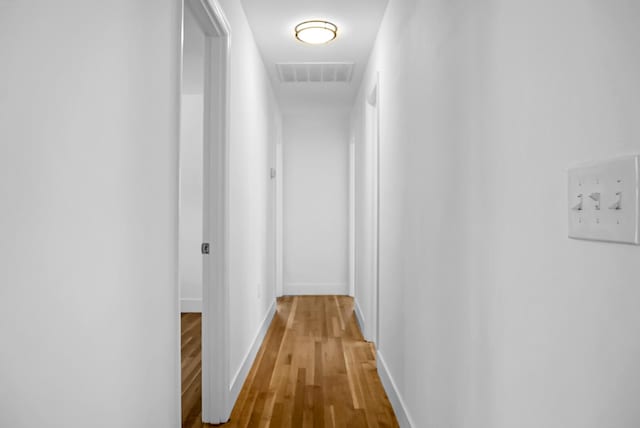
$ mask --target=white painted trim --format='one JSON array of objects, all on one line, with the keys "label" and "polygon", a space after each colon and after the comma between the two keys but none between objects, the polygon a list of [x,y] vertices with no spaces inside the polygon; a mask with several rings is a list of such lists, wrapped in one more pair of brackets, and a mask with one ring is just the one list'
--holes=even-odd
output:
[{"label": "white painted trim", "polygon": [[177,186],[178,190],[175,201],[177,217],[175,226],[177,231],[174,237],[175,251],[175,261],[177,269],[175,270],[174,279],[176,285],[174,293],[174,313],[176,317],[176,341],[177,347],[175,364],[174,403],[177,409],[176,413],[177,417],[174,425],[178,427],[182,425],[182,405],[181,401],[182,393],[181,377],[182,373],[181,364],[181,345],[182,331],[180,307],[180,253],[179,249],[181,209],[181,176],[180,172],[181,156],[181,125],[183,117],[182,112],[182,83],[184,71],[183,72],[184,38],[184,2],[179,2],[179,22],[175,23],[179,26],[179,33],[180,37],[179,41],[178,58],[179,66],[177,87],[178,115],[178,129],[175,136],[177,154],[176,168],[177,174]]},{"label": "white painted trim", "polygon": [[256,335],[239,368],[235,374],[229,386],[229,394],[230,402],[235,403],[238,396],[260,348],[263,342],[270,325],[276,312],[276,300],[274,299],[266,314]]},{"label": "white painted trim", "polygon": [[366,326],[364,317],[361,309],[357,300],[355,300],[354,307],[354,313],[357,321],[359,325],[360,329],[363,334],[363,336],[366,336],[365,331],[365,326]]},{"label": "white painted trim", "polygon": [[411,428],[416,427],[411,418],[405,404],[387,365],[379,349],[376,354],[377,370],[386,393],[391,403],[400,427],[403,428]]},{"label": "white painted trim", "polygon": [[348,283],[286,283],[284,286],[285,295],[348,295]]},{"label": "white painted trim", "polygon": [[372,270],[371,274],[373,291],[371,298],[370,311],[371,318],[369,320],[370,325],[367,326],[365,337],[380,347],[379,333],[379,251],[380,231],[379,222],[380,204],[379,200],[380,192],[380,145],[379,108],[380,100],[379,73],[376,73],[376,77],[368,96],[365,107],[365,116],[367,143],[372,146],[371,166],[372,204],[371,208],[372,216],[372,229],[370,232],[372,237],[372,257],[371,264]]},{"label": "white painted trim", "polygon": [[352,136],[349,146],[349,227],[348,231],[349,235],[349,295],[353,297],[355,296],[355,239],[356,235],[355,226],[355,209],[356,199],[355,194],[356,172],[356,159],[355,138]]},{"label": "white painted trim", "polygon": [[283,186],[284,178],[282,130],[282,124],[279,125],[278,132],[278,141],[276,145],[276,231],[276,285],[275,289],[276,297],[280,297],[284,295],[284,248],[283,244],[284,226],[283,214],[284,208]]},{"label": "white painted trim", "polygon": [[181,313],[202,313],[202,299],[198,298],[182,298],[180,301],[180,309]]}]

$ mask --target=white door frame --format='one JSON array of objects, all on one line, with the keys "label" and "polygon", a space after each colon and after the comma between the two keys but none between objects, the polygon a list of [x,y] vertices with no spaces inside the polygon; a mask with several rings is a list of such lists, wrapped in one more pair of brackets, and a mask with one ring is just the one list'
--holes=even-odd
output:
[{"label": "white door frame", "polygon": [[356,266],[356,194],[356,141],[354,136],[350,137],[349,150],[349,231],[349,276],[348,280],[349,286],[349,295],[355,298]]},{"label": "white door frame", "polygon": [[228,188],[229,162],[229,110],[230,26],[217,0],[183,0],[183,8],[190,7],[205,36],[204,106],[203,155],[203,241],[210,243],[210,253],[203,256],[202,352],[202,420],[208,423],[222,423],[228,421],[231,410],[230,392],[228,286],[228,208],[229,192]]},{"label": "white door frame", "polygon": [[377,73],[372,89],[368,93],[366,101],[365,122],[365,126],[368,128],[366,134],[369,139],[368,144],[371,144],[371,174],[372,204],[371,208],[372,218],[372,229],[370,232],[372,235],[372,252],[371,269],[372,289],[370,317],[367,321],[369,325],[366,328],[368,331],[369,340],[375,344],[376,348],[380,347],[379,338],[379,233],[379,197],[380,193],[379,189],[380,161],[379,114],[379,74]]},{"label": "white door frame", "polygon": [[284,172],[283,163],[283,132],[282,128],[283,124],[281,123],[277,131],[277,139],[275,147],[276,191],[276,198],[275,202],[276,208],[274,228],[275,226],[275,251],[276,255],[275,260],[275,268],[276,272],[275,279],[275,291],[276,297],[280,297],[284,295],[284,248],[283,244],[284,238],[284,227],[283,212],[284,208],[283,185]]}]

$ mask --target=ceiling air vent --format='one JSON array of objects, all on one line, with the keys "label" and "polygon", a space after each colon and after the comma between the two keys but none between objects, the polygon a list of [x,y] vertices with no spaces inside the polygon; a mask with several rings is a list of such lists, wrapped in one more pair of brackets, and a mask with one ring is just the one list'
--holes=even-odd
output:
[{"label": "ceiling air vent", "polygon": [[304,63],[276,63],[279,78],[281,82],[286,83],[309,82],[313,83],[328,82],[350,82],[352,78],[354,62],[306,62]]}]

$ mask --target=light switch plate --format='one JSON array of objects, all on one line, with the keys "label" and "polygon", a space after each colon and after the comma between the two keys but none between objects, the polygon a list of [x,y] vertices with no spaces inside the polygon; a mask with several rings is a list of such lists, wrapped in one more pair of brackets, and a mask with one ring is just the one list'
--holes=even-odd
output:
[{"label": "light switch plate", "polygon": [[639,218],[639,155],[632,155],[614,159],[586,164],[570,168],[568,172],[568,207],[569,237],[579,239],[616,242],[640,245],[639,234],[640,225]]}]

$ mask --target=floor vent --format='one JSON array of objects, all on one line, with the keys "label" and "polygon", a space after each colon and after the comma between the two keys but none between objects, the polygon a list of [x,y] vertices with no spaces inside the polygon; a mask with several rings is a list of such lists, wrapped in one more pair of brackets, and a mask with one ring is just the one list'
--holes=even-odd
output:
[{"label": "floor vent", "polygon": [[312,83],[335,82],[350,82],[352,78],[354,66],[354,62],[306,62],[304,63],[277,63],[276,66],[280,81],[284,83],[291,83],[308,82]]}]

